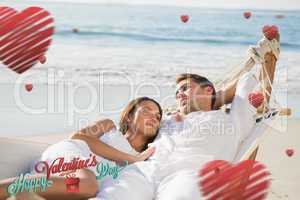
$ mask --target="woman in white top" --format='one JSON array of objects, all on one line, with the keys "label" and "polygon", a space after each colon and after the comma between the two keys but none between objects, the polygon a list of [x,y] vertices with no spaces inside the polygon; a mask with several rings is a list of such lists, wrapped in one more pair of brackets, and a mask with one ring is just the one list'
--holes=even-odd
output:
[{"label": "woman in white top", "polygon": [[[154,153],[154,148],[147,149],[148,144],[154,140],[158,132],[162,115],[162,110],[159,104],[154,100],[147,97],[140,97],[130,102],[121,113],[120,126],[119,130],[116,129],[114,123],[110,120],[102,120],[75,133],[68,140],[64,140],[49,147],[43,154],[39,166],[35,165],[36,172],[44,172],[43,165],[45,160],[49,165],[58,158],[64,158],[64,163],[77,158],[84,160],[91,158],[91,154],[95,154],[96,162],[107,162],[111,164],[123,164],[126,162],[131,163],[145,160]],[[50,174],[48,180],[53,181],[53,185],[49,187],[43,192],[38,191],[37,194],[48,199],[65,199],[63,200],[72,199],[85,199],[90,197],[94,197],[101,187],[96,179],[96,165],[88,168],[81,168],[72,173],[80,180],[79,185],[79,192],[69,192],[66,190],[65,179],[61,173]],[[7,187],[16,180],[12,178],[0,182],[0,199],[5,199],[10,196],[7,192]],[[16,199],[31,199],[26,192],[21,192],[16,195]],[[34,178],[44,176],[43,173],[31,176]]]},{"label": "woman in white top", "polygon": [[[121,164],[128,160],[129,164],[137,161],[141,161],[146,159],[154,152],[154,148],[147,149],[148,144],[153,142],[158,132],[158,130],[162,116],[162,110],[159,104],[154,100],[147,97],[140,97],[130,102],[124,109],[121,114],[119,126],[119,130],[117,131],[112,120],[107,119],[98,121],[98,122],[72,135],[71,138],[85,141],[94,153],[101,156],[106,159],[114,161]],[[95,138],[100,138],[100,140],[95,140]]]}]

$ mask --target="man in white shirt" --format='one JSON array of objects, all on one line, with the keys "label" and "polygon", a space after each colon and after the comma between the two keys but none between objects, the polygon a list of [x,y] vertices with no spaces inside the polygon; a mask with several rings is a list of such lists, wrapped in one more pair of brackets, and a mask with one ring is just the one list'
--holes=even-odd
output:
[{"label": "man in white shirt", "polygon": [[[200,190],[198,186],[198,180],[197,173],[205,163],[214,160],[226,160],[232,162],[237,152],[238,146],[249,134],[255,123],[256,108],[251,105],[248,99],[248,95],[257,89],[258,81],[252,73],[245,73],[237,81],[230,85],[222,91],[216,92],[212,83],[204,77],[194,74],[182,74],[177,77],[176,97],[178,108],[178,112],[166,118],[160,129],[159,135],[153,144],[156,148],[155,154],[146,162],[142,162],[136,163],[123,172],[118,180],[110,185],[104,186],[98,195],[98,199],[113,200],[123,199],[140,200],[150,200],[154,199],[159,200],[188,200],[201,199]],[[277,42],[278,51],[274,52],[271,48],[266,47],[260,51],[260,56],[263,60],[260,77],[270,77],[271,84],[273,80],[276,64],[279,54],[279,43]],[[228,114],[216,109],[225,104],[232,103],[230,114]],[[271,94],[271,85],[266,84],[266,90]],[[270,96],[265,94],[266,99],[269,100]],[[276,40],[279,41],[279,34]]]}]

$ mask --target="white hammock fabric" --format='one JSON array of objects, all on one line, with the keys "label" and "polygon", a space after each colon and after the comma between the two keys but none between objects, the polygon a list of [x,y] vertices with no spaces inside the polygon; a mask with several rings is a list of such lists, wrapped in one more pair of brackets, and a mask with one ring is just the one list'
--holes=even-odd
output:
[{"label": "white hammock fabric", "polygon": [[[259,84],[259,89],[263,91],[266,97],[267,94],[270,98],[270,102],[265,101],[263,105],[263,112],[261,115],[257,115],[256,124],[248,138],[241,142],[236,156],[234,160],[235,163],[248,159],[253,152],[258,146],[263,136],[267,131],[274,123],[274,119],[278,116],[282,107],[280,105],[276,100],[275,97],[266,90],[266,84],[270,85],[272,91],[273,90],[272,83],[269,76],[264,77],[264,73],[260,73],[262,74],[261,81],[257,78]],[[251,46],[248,50],[248,57],[246,61],[238,68],[234,71],[231,71],[230,75],[221,81],[217,83],[216,89],[219,89],[233,81],[236,81],[240,76],[249,71],[253,70],[256,65],[260,72],[261,66],[265,61],[263,56],[268,52],[272,52],[278,60],[280,51],[280,45],[278,41],[274,39],[270,41],[266,38],[264,38],[260,41],[259,41],[257,46]],[[264,72],[266,72],[264,66],[263,68]]]},{"label": "white hammock fabric", "polygon": [[241,161],[249,159],[250,156],[253,152],[259,145],[264,135],[274,124],[276,118],[279,114],[280,113],[276,110],[269,111],[271,112],[266,113],[257,120],[256,124],[251,132],[247,138],[243,141],[241,143],[239,147],[236,155],[233,161],[235,163],[237,163]]}]

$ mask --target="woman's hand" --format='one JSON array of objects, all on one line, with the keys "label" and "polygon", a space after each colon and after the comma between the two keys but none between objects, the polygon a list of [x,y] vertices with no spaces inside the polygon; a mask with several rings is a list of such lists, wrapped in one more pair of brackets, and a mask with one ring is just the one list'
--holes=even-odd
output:
[{"label": "woman's hand", "polygon": [[177,122],[182,122],[184,120],[184,116],[178,111],[175,111],[171,113],[171,117],[172,115],[176,121]]},{"label": "woman's hand", "polygon": [[137,156],[133,156],[133,160],[132,158],[131,162],[129,160],[129,163],[135,163],[133,162],[143,161],[147,160],[150,157],[155,153],[155,147],[149,147],[149,148],[138,155]]}]

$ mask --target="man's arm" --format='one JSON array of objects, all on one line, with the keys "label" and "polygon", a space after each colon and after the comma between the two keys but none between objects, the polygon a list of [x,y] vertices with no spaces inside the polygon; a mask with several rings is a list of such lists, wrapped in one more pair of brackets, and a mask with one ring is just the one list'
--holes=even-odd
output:
[{"label": "man's arm", "polygon": [[105,133],[115,128],[115,126],[112,120],[108,119],[102,119],[104,120],[100,120],[93,124],[74,133],[70,136],[70,139],[77,139],[82,140],[86,142],[93,153],[106,159],[114,161],[119,163],[123,163],[124,161],[128,161],[130,164],[134,160],[133,156],[126,153],[120,151],[106,144],[100,140],[98,139]]},{"label": "man's arm", "polygon": [[[267,97],[267,102],[269,102],[270,97],[267,93],[271,94],[272,90],[272,85],[274,78],[275,71],[277,59],[271,51],[264,56],[265,63],[262,64],[262,68],[260,72],[260,81],[264,81],[264,86],[263,91],[267,91],[265,95],[266,99]],[[225,88],[217,92],[216,97],[215,108],[219,108],[226,104],[228,104],[232,102],[234,98],[238,81],[239,80],[235,80],[227,85]],[[277,33],[276,39],[278,42],[280,37]],[[270,83],[267,78],[268,76],[270,80]],[[261,79],[265,78],[264,79],[264,80]]]},{"label": "man's arm", "polygon": [[219,109],[221,107],[226,104],[230,104],[233,101],[235,94],[237,83],[238,82],[237,80],[235,81],[230,83],[226,88],[222,89],[221,90],[216,92],[216,99],[214,107],[215,109]]},{"label": "man's arm", "polygon": [[[263,65],[263,67],[260,73],[260,81],[264,83],[263,86],[263,91],[268,91],[264,94],[265,96],[268,103],[270,99],[270,95],[272,91],[272,83],[273,83],[277,60],[273,53],[267,53],[265,56],[265,62]],[[268,78],[269,76],[269,80]]]}]

